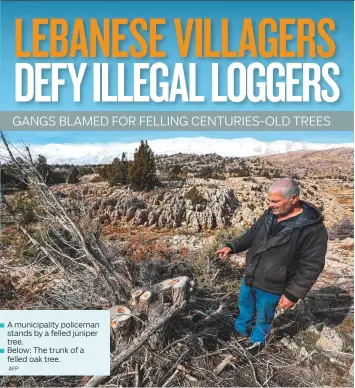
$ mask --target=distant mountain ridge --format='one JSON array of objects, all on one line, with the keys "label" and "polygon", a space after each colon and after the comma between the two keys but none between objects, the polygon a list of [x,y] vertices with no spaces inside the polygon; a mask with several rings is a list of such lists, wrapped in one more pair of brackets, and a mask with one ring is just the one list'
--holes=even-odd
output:
[{"label": "distant mountain ridge", "polygon": [[[261,156],[288,153],[289,152],[307,150],[326,150],[345,147],[348,148],[354,148],[354,143],[341,143],[337,144],[327,143],[316,143],[287,141],[281,140],[270,142],[265,142],[250,138],[224,139],[217,139],[205,137],[188,138],[180,137],[179,138],[150,140],[149,144],[156,155],[171,155],[179,153],[191,153],[199,155],[206,154],[217,154],[224,157],[240,157]],[[43,154],[51,164],[99,164],[110,163],[116,157],[120,157],[124,151],[129,159],[133,159],[135,149],[139,146],[139,142],[129,143],[94,143],[58,144],[32,145],[31,148],[34,154]]]}]

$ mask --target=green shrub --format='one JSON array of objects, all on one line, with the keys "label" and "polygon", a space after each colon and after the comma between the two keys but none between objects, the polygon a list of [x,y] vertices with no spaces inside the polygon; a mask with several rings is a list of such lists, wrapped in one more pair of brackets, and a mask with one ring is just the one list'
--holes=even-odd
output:
[{"label": "green shrub", "polygon": [[156,176],[156,169],[154,153],[146,141],[141,141],[139,148],[135,150],[134,158],[133,162],[128,165],[128,179],[134,189],[141,191],[146,190],[150,190],[160,183]]},{"label": "green shrub", "polygon": [[191,200],[191,201],[194,206],[198,204],[203,204],[207,202],[198,190],[196,186],[193,186],[185,195],[185,199]]},{"label": "green shrub", "polygon": [[72,184],[79,183],[79,171],[77,167],[73,167],[70,171],[68,176],[67,181],[68,184]]}]

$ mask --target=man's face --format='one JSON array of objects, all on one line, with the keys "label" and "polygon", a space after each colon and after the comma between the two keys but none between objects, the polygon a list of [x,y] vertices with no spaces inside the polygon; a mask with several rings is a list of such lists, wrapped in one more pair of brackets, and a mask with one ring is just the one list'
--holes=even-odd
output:
[{"label": "man's face", "polygon": [[271,208],[275,216],[284,216],[290,213],[292,210],[297,201],[297,196],[295,195],[288,199],[284,197],[282,193],[280,192],[269,192],[268,194],[269,208]]}]

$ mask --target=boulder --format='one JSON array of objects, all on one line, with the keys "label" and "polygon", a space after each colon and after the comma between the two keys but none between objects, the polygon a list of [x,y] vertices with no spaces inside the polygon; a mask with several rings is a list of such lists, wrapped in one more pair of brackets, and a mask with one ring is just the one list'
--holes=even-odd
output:
[{"label": "boulder", "polygon": [[132,220],[134,216],[136,211],[137,211],[137,208],[135,207],[131,207],[127,210],[126,217],[126,221],[128,221]]},{"label": "boulder", "polygon": [[320,335],[320,337],[316,343],[316,347],[326,350],[331,351],[337,351],[335,352],[341,351],[343,346],[343,342],[341,338],[336,332],[336,331],[328,327],[324,327]]},{"label": "boulder", "polygon": [[148,219],[148,210],[146,209],[137,209],[134,215],[134,217],[132,221],[133,224],[138,226],[144,224]]}]

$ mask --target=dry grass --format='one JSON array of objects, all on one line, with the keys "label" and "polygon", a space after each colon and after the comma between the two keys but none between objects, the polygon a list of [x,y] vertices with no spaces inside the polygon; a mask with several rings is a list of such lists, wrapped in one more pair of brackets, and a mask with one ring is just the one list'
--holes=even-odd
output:
[{"label": "dry grass", "polygon": [[349,216],[352,216],[354,212],[354,189],[352,188],[345,188],[344,186],[340,186],[336,185],[338,186],[330,186],[324,188],[327,193],[331,195],[334,200],[339,204],[343,206],[348,212]]}]

